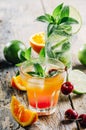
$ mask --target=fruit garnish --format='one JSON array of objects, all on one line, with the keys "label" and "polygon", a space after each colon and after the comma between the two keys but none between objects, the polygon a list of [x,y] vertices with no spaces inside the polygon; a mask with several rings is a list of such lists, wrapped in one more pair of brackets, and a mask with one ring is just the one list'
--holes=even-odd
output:
[{"label": "fruit garnish", "polygon": [[12,115],[17,122],[22,126],[24,127],[32,124],[37,121],[38,117],[38,114],[35,112],[25,108],[25,106],[20,103],[15,96],[12,96],[11,103],[10,108],[11,106],[11,111]]},{"label": "fruit garnish", "polygon": [[82,45],[84,46],[81,46],[78,52],[78,58],[81,63],[82,64],[86,66],[86,44]]},{"label": "fruit garnish", "polygon": [[73,93],[78,94],[85,94],[86,92],[86,74],[83,72],[77,69],[73,70],[71,70],[69,74],[69,80],[74,86],[74,88]]},{"label": "fruit garnish", "polygon": [[73,91],[74,87],[73,86],[70,82],[66,81],[68,82],[63,83],[61,88],[61,92],[65,95],[71,94],[70,93]]},{"label": "fruit garnish", "polygon": [[86,114],[82,114],[77,118],[79,118],[79,122],[81,127],[84,128],[86,128]]},{"label": "fruit garnish", "polygon": [[48,72],[49,76],[53,76],[57,74],[58,72],[58,70],[56,69],[50,69]]},{"label": "fruit garnish", "polygon": [[71,109],[68,109],[65,113],[65,117],[71,120],[72,119],[77,119],[78,118],[78,114],[75,110]]},{"label": "fruit garnish", "polygon": [[45,39],[44,32],[41,32],[37,33],[31,36],[30,39],[30,44],[34,51],[38,53],[39,53],[42,48],[45,47]]},{"label": "fruit garnish", "polygon": [[22,79],[20,75],[16,76],[13,76],[11,80],[11,86],[17,89],[24,91],[26,91],[27,83],[26,81]]},{"label": "fruit garnish", "polygon": [[11,41],[5,46],[3,51],[5,59],[9,62],[15,64],[20,63],[18,62],[22,62],[21,61],[18,56],[18,52],[21,51],[22,52],[25,48],[24,42],[23,44],[21,41],[17,40],[13,40]]}]

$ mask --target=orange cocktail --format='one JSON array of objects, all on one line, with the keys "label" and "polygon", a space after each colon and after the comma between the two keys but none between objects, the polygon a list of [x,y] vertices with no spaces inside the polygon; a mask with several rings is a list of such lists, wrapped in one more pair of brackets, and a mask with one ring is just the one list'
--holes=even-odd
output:
[{"label": "orange cocktail", "polygon": [[[29,103],[29,107],[34,110],[38,112],[39,115],[48,115],[54,112],[55,111],[59,96],[61,86],[64,81],[64,66],[61,62],[56,60],[56,61],[53,59],[47,59],[45,62],[41,63],[44,68],[45,72],[45,75],[47,75],[43,77],[37,76],[33,76],[26,73],[27,72],[31,72],[32,69],[33,71],[33,67],[30,63],[30,66],[26,67],[28,65],[26,65],[24,69],[24,64],[22,68],[23,72],[22,74],[21,72],[21,75],[28,84],[27,89],[27,94]],[[51,73],[54,75],[49,75]]]}]

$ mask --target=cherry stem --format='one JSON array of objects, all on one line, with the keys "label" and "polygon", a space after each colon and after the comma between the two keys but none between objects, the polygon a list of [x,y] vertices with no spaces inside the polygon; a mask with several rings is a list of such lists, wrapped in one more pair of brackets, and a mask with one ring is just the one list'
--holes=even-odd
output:
[{"label": "cherry stem", "polygon": [[[70,93],[68,96],[72,109],[75,110],[72,100],[71,95],[70,97]],[[78,120],[75,120],[77,126],[77,130],[80,130],[78,122]]]},{"label": "cherry stem", "polygon": [[82,119],[83,118],[79,118],[77,119],[66,119],[66,121],[76,121],[74,122],[78,121],[81,121]]},{"label": "cherry stem", "polygon": [[75,110],[72,100],[70,93],[68,96],[70,103],[71,106],[73,110]]},{"label": "cherry stem", "polygon": [[[71,106],[73,110],[75,110],[72,99],[70,93],[68,96],[70,103]],[[65,68],[66,72],[66,82],[69,81],[68,78],[68,71],[67,67]],[[78,120],[75,120],[77,126],[77,130],[80,130],[78,122]]]}]

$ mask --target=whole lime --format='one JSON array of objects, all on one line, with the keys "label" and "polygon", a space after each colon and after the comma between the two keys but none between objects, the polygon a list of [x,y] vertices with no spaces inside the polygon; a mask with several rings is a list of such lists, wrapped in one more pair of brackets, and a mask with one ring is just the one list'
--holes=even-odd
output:
[{"label": "whole lime", "polygon": [[85,44],[79,49],[78,54],[78,56],[79,60],[82,64],[86,66],[86,44]]},{"label": "whole lime", "polygon": [[21,61],[18,56],[18,53],[20,50],[24,50],[25,49],[25,45],[23,44],[24,43],[18,40],[13,40],[11,41],[5,46],[3,51],[5,59],[9,62],[15,64],[20,63],[18,62],[22,62]]}]

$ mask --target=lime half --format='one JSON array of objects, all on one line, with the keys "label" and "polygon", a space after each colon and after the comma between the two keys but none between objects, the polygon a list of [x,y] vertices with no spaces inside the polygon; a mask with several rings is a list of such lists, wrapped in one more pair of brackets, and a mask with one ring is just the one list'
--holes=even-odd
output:
[{"label": "lime half", "polygon": [[72,34],[73,34],[77,33],[80,29],[82,25],[82,19],[80,14],[78,10],[75,8],[71,6],[69,6],[69,8],[70,12],[69,17],[71,17],[75,19],[80,23],[76,24],[72,24]]},{"label": "lime half", "polygon": [[77,69],[70,71],[69,76],[69,81],[74,85],[74,89],[73,93],[78,94],[85,94],[86,92],[86,74],[83,72]]}]

